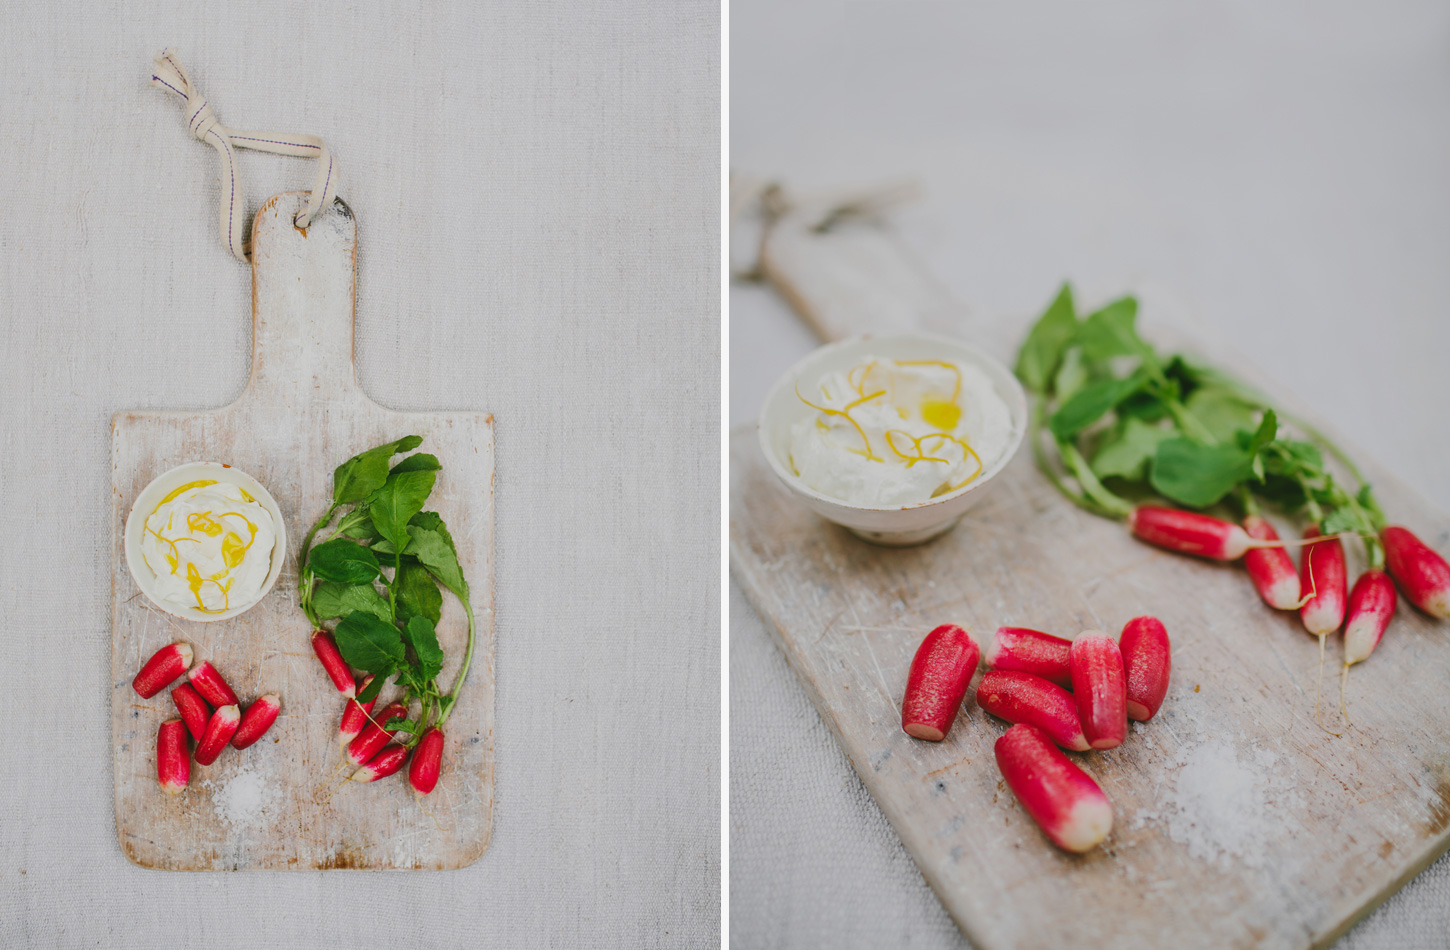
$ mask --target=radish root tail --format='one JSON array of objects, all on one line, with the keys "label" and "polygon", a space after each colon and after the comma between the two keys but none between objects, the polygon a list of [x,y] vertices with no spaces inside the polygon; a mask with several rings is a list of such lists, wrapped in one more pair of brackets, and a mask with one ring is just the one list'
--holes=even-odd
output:
[{"label": "radish root tail", "polygon": [[452,828],[445,828],[439,821],[435,813],[425,807],[425,796],[415,792],[414,795],[419,810],[432,820],[438,830],[446,835]]},{"label": "radish root tail", "polygon": [[1264,540],[1254,539],[1250,544],[1250,549],[1261,549],[1299,547],[1332,540],[1342,540],[1348,538],[1366,539],[1374,537],[1357,532],[1341,532],[1330,535],[1320,535],[1313,538],[1297,539]]},{"label": "radish root tail", "polygon": [[1322,730],[1330,735],[1337,737],[1342,736],[1342,732],[1337,733],[1324,726],[1320,714],[1320,704],[1325,655],[1325,647],[1326,635],[1319,635],[1320,654],[1319,671],[1316,686],[1315,722]]},{"label": "radish root tail", "polygon": [[1323,634],[1318,637],[1319,643],[1319,670],[1316,685],[1315,720],[1322,725],[1320,718],[1320,700],[1323,670],[1325,658],[1325,642],[1326,638]]},{"label": "radish root tail", "polygon": [[1346,662],[1342,667],[1340,681],[1341,712],[1346,726],[1346,730],[1354,728],[1348,712],[1346,695],[1347,685],[1347,678],[1351,664]]},{"label": "radish root tail", "polygon": [[[328,805],[335,794],[350,780],[351,776],[348,776],[336,784],[327,794],[325,798],[319,801],[317,797],[317,792],[315,792],[313,797],[314,803],[323,806]],[[317,790],[319,791],[327,786],[323,786]]]}]

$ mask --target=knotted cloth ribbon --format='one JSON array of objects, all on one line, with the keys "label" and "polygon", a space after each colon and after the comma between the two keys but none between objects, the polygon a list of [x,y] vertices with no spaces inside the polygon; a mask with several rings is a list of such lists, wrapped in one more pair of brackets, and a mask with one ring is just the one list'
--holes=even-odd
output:
[{"label": "knotted cloth ribbon", "polygon": [[336,196],[337,176],[334,162],[322,139],[312,135],[230,130],[219,122],[205,98],[193,84],[170,47],[155,56],[151,84],[180,96],[189,129],[194,137],[213,146],[222,158],[224,185],[219,208],[220,225],[223,241],[234,256],[245,262],[249,259],[251,245],[243,243],[243,225],[246,217],[242,186],[238,175],[234,147],[240,147],[286,155],[318,159],[317,176],[306,208],[293,219],[297,227],[306,228],[322,207],[329,207]]}]

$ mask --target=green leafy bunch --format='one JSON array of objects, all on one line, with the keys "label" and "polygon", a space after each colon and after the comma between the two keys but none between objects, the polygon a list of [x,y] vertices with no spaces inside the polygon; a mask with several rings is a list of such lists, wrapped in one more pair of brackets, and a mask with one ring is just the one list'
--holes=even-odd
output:
[{"label": "green leafy bunch", "polygon": [[[1229,501],[1246,514],[1258,514],[1263,500],[1290,514],[1302,514],[1328,534],[1347,532],[1363,534],[1372,567],[1383,564],[1383,551],[1374,537],[1386,522],[1369,486],[1347,455],[1313,427],[1272,407],[1266,397],[1219,370],[1186,355],[1162,356],[1135,329],[1139,302],[1131,296],[1119,298],[1083,318],[1078,317],[1070,285],[1066,284],[1032,327],[1017,356],[1016,374],[1033,396],[1030,435],[1037,464],[1059,491],[1082,508],[1107,517],[1125,518],[1138,502],[1157,496],[1184,507],[1202,509]],[[1353,492],[1340,484],[1325,464],[1326,451],[1344,466],[1356,485]]]},{"label": "green leafy bunch", "polygon": [[[471,662],[475,638],[475,620],[455,546],[443,519],[435,512],[423,510],[441,467],[437,457],[424,453],[408,455],[392,465],[393,456],[413,451],[423,442],[421,436],[411,435],[358,454],[334,470],[332,504],[304,538],[299,557],[300,606],[316,630],[332,619],[338,621],[331,632],[343,657],[351,666],[375,674],[372,683],[357,698],[363,704],[374,699],[388,677],[404,689],[406,705],[419,700],[422,709],[416,719],[392,720],[386,727],[411,733],[413,746],[431,724],[441,728],[451,713]],[[443,694],[437,680],[445,659],[436,634],[443,603],[442,587],[459,598],[468,620],[467,650],[451,691]],[[314,548],[312,544],[319,531],[332,526],[328,538]]]}]

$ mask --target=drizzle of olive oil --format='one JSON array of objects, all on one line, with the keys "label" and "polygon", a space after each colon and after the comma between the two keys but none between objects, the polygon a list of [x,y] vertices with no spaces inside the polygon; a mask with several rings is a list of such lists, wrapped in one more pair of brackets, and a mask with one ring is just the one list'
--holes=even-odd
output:
[{"label": "drizzle of olive oil", "polygon": [[250,543],[243,543],[238,535],[234,532],[228,532],[223,541],[222,550],[224,561],[228,569],[236,568],[244,558]]},{"label": "drizzle of olive oil", "polygon": [[210,511],[205,512],[195,512],[187,516],[187,524],[190,531],[199,532],[209,537],[217,537],[224,531],[224,527],[213,518]]},{"label": "drizzle of olive oil", "polygon": [[184,484],[175,489],[163,498],[156,507],[153,512],[163,505],[173,500],[183,493],[194,488],[204,487],[216,484],[216,480],[199,480]]},{"label": "drizzle of olive oil", "polygon": [[920,409],[921,416],[924,421],[940,431],[949,432],[954,431],[961,417],[961,409],[956,403],[938,399],[927,398],[922,401]]}]

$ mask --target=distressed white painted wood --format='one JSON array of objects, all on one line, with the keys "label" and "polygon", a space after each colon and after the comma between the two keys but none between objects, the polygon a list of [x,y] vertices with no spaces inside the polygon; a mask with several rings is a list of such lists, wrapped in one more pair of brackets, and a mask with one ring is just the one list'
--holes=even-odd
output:
[{"label": "distressed white painted wood", "polygon": [[[1259,601],[1241,569],[1162,553],[1132,540],[1119,524],[1074,509],[1036,472],[1026,448],[1000,476],[1002,486],[943,538],[913,549],[876,548],[808,512],[774,477],[761,457],[752,429],[731,433],[731,567],[817,708],[948,911],[979,950],[1034,947],[1207,948],[1326,946],[1450,846],[1450,624],[1430,620],[1404,603],[1378,651],[1349,678],[1354,729],[1336,739],[1314,723],[1314,679],[1318,650],[1294,615],[1272,612]],[[1104,847],[1077,858],[1051,846],[1002,784],[991,749],[1005,727],[968,702],[946,742],[924,744],[901,733],[898,704],[914,649],[931,626],[956,621],[984,640],[998,625],[1026,625],[1069,634],[1091,627],[1113,630],[1142,612],[1162,617],[1174,644],[1174,681],[1158,718],[1132,727],[1123,748],[1075,757],[1096,776],[1115,805],[1116,828]],[[903,289],[903,275],[921,272],[912,255],[888,232],[854,225],[849,236],[778,230],[766,248],[769,274],[825,337],[875,329],[879,301],[896,299],[885,326],[959,319],[964,312],[934,282]],[[1405,519],[1442,552],[1450,548],[1450,519],[1372,463],[1369,472],[1392,519]],[[1026,328],[1021,323],[957,323],[959,332],[1005,359]],[[1230,786],[1243,794],[1243,809],[1209,807],[1194,796],[1220,801]],[[1325,720],[1333,725],[1335,700],[1332,659]]]},{"label": "distressed white painted wood", "polygon": [[[113,419],[113,601],[112,694],[116,826],[122,851],[139,865],[176,870],[447,869],[469,865],[487,849],[493,798],[493,417],[478,412],[402,413],[377,406],[356,385],[352,355],[357,222],[344,206],[334,206],[303,232],[291,223],[307,194],[289,193],[270,199],[257,214],[253,234],[254,353],[250,383],[236,403],[210,412],[120,412]],[[347,785],[327,800],[339,774],[336,726],[344,704],[309,649],[310,626],[296,604],[296,545],[330,502],[332,469],[362,449],[414,432],[443,465],[429,505],[448,522],[472,591],[478,638],[468,682],[447,727],[443,778],[423,805],[416,804],[402,774],[370,785]],[[274,589],[254,608],[231,620],[206,624],[181,621],[152,606],[135,586],[122,557],[122,529],[132,501],[153,477],[180,463],[201,460],[225,461],[253,475],[269,489],[283,511],[289,542],[288,562]],[[160,645],[185,640],[222,672],[244,703],[267,691],[281,695],[282,715],[261,742],[242,752],[229,748],[210,768],[193,765],[191,786],[175,799],[162,794],[155,781],[155,734],[159,722],[176,715],[168,691],[142,701],[129,684],[140,664]],[[224,821],[216,799],[243,768],[255,772],[274,798],[259,822]],[[447,593],[439,637],[448,658],[440,680],[451,684],[466,642],[466,625],[457,603]]]}]

